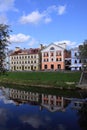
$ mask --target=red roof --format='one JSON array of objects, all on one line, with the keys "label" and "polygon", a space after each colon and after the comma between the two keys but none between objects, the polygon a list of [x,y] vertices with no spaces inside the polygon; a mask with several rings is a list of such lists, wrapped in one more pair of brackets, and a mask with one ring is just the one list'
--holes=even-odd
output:
[{"label": "red roof", "polygon": [[15,55],[25,55],[34,54],[38,54],[40,50],[39,48],[34,48],[36,49],[29,48],[31,49],[20,49],[16,51],[12,52],[10,56]]}]

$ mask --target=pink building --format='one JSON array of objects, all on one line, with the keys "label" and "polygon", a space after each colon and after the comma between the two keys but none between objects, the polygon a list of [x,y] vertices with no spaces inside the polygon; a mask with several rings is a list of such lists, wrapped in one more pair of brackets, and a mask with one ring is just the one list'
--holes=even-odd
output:
[{"label": "pink building", "polygon": [[57,45],[54,44],[51,44],[46,47],[46,48],[41,51],[42,55],[42,70],[56,70],[60,69],[58,70],[62,69],[63,70],[65,68],[64,63],[64,57],[65,43]]}]

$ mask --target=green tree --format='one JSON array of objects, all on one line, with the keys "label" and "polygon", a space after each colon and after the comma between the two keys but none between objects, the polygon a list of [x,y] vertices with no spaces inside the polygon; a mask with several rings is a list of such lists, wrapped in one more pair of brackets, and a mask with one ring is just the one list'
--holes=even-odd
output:
[{"label": "green tree", "polygon": [[83,45],[80,45],[79,48],[80,54],[80,58],[83,64],[83,67],[87,68],[87,41],[86,39],[83,43]]},{"label": "green tree", "polygon": [[0,75],[5,73],[6,71],[4,63],[5,63],[6,54],[6,50],[9,43],[10,43],[8,39],[9,39],[9,34],[11,31],[9,28],[9,26],[4,24],[0,24]]}]

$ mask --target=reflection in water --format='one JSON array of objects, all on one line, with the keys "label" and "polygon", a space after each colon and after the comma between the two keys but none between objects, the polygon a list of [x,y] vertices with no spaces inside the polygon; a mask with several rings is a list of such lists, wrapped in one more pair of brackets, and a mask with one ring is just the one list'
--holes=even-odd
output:
[{"label": "reflection in water", "polygon": [[[11,129],[13,130],[13,128],[19,130],[29,129],[34,130],[32,129],[49,130],[66,130],[70,129],[71,130],[75,129],[82,130],[86,130],[87,128],[87,127],[80,127],[86,122],[87,124],[87,109],[86,110],[83,108],[87,108],[87,98],[71,98],[62,96],[47,94],[42,93],[42,94],[26,91],[14,89],[6,88],[2,87],[0,91],[0,117],[3,117],[1,118],[0,119],[0,130],[3,129],[5,129],[7,126],[7,130]],[[82,122],[83,120],[84,118],[84,123]],[[85,107],[84,105],[85,103]],[[85,116],[86,114],[86,118]],[[14,121],[15,119],[15,123]],[[79,124],[77,123],[79,122]],[[78,119],[78,122],[77,121]]]},{"label": "reflection in water", "polygon": [[79,115],[79,123],[81,128],[84,128],[84,130],[87,130],[87,101],[86,104],[85,102],[81,108],[78,113]]},{"label": "reflection in water", "polygon": [[51,112],[60,111],[65,111],[65,109],[70,102],[72,100],[68,98],[65,98],[62,96],[51,95],[43,94],[36,93],[23,91],[15,89],[4,88],[4,87],[2,88],[4,96],[11,100],[13,100],[16,105],[19,105],[24,103],[25,105],[25,103],[34,105],[38,105],[40,106],[40,110],[43,110],[41,109],[45,108]]}]

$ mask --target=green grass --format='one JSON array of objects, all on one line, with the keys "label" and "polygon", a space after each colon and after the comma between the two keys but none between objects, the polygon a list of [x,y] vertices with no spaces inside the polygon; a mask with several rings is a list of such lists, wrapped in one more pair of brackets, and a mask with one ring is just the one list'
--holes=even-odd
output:
[{"label": "green grass", "polygon": [[66,82],[72,82],[76,83],[79,82],[80,77],[81,73],[82,72],[8,72],[8,76],[0,76],[0,82],[15,83],[21,84],[32,85],[37,85],[37,86],[41,84],[42,85],[48,85],[56,87],[66,87],[68,86],[73,87],[72,83],[71,85],[67,85]]}]

